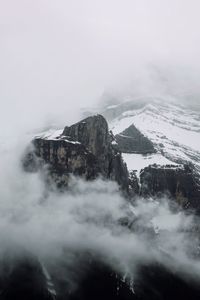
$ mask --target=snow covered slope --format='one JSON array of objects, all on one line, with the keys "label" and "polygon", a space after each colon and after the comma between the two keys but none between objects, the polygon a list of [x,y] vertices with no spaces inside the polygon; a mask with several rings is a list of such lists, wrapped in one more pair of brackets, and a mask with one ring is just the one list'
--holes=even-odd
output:
[{"label": "snow covered slope", "polygon": [[157,153],[148,155],[136,154],[123,153],[123,158],[127,165],[129,171],[135,170],[138,177],[139,177],[139,174],[140,170],[150,165],[156,164],[159,165],[163,166],[164,165],[177,165],[165,157],[161,154]]},{"label": "snow covered slope", "polygon": [[182,163],[189,162],[195,165],[200,172],[200,111],[192,109],[186,104],[181,104],[175,101],[166,101],[163,99],[156,98],[145,101],[143,100],[140,105],[136,105],[136,100],[128,101],[110,108],[110,107],[105,108],[102,113],[109,121],[110,128],[115,135],[120,133],[133,124],[139,129],[141,133],[152,141],[157,151],[157,154],[144,156],[132,154],[124,154],[124,158],[130,170],[135,165],[139,170],[148,164],[157,163],[163,165],[173,162],[176,163]]}]

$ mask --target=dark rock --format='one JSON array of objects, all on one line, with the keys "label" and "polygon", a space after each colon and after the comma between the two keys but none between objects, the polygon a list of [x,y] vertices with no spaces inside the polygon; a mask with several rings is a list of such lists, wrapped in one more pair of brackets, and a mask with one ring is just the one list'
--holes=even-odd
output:
[{"label": "dark rock", "polygon": [[8,259],[8,258],[4,260],[1,266],[0,279],[0,300],[28,300],[56,300],[55,294],[51,292],[48,286],[47,278],[46,278],[41,265],[37,259],[29,255],[29,256],[22,254],[20,258]]},{"label": "dark rock", "polygon": [[34,171],[44,165],[48,165],[48,174],[49,178],[56,182],[58,186],[67,186],[70,173],[71,174],[82,177],[87,180],[91,180],[101,176],[108,179],[114,180],[121,186],[122,190],[128,192],[128,173],[127,168],[122,159],[120,152],[113,147],[112,142],[112,136],[109,132],[106,120],[100,115],[89,117],[69,127],[65,127],[62,135],[57,139],[35,138],[32,143],[33,145],[33,150],[28,150],[23,161],[25,169]]},{"label": "dark rock", "polygon": [[65,136],[71,140],[80,142],[81,144],[85,146],[87,150],[91,152],[94,156],[98,157],[98,159],[102,166],[106,171],[108,167],[108,162],[107,157],[109,154],[110,142],[110,138],[108,129],[108,125],[105,119],[101,115],[92,116],[87,118],[82,121],[75,124],[69,127],[65,127],[63,132],[63,136]]},{"label": "dark rock", "polygon": [[140,190],[139,181],[135,171],[133,170],[129,172],[129,193],[133,198],[136,195],[138,195]]},{"label": "dark rock", "polygon": [[[171,270],[156,262],[147,265],[143,264],[134,269],[134,277],[119,272],[99,258],[93,255],[77,254],[78,264],[71,274],[69,267],[63,265],[63,259],[60,267],[56,262],[52,262],[53,269],[50,268],[51,284],[48,289],[48,284],[41,265],[38,260],[30,256],[22,258],[16,261],[5,261],[1,269],[0,284],[0,300],[56,300],[62,300],[66,299],[71,300],[91,300],[95,299],[124,300],[158,300],[181,299],[191,299],[196,300],[200,298],[199,278],[194,276],[194,278],[190,276],[182,275],[175,269]],[[73,280],[76,281],[74,286]]]},{"label": "dark rock", "polygon": [[196,278],[196,281],[188,276],[181,276],[175,270],[170,270],[158,263],[153,264],[140,266],[137,278],[136,279],[134,287],[135,293],[133,299],[148,300],[166,300],[175,299],[190,300],[188,299],[196,300],[200,298],[199,278]]},{"label": "dark rock", "polygon": [[[200,294],[199,281],[199,277],[195,280],[187,277],[182,276],[177,271],[168,269],[159,263],[152,263],[148,265],[143,264],[139,266],[137,271],[135,270],[133,279],[126,274],[118,272],[107,264],[97,259],[93,258],[87,261],[87,265],[84,267],[83,263],[80,263],[80,267],[84,269],[84,276],[81,276],[78,281],[78,287],[70,291],[67,287],[67,283],[58,287],[58,300],[62,300],[66,299],[73,300],[81,300],[106,299],[113,300],[117,299],[122,300],[159,300],[182,299],[191,299],[195,300],[199,299]],[[68,275],[65,280],[69,280]]]},{"label": "dark rock", "polygon": [[170,197],[176,200],[178,204],[185,208],[191,208],[200,209],[200,203],[199,201],[200,197],[200,188],[198,174],[196,174],[194,169],[187,165],[183,166],[183,167],[171,165],[161,166],[155,164],[147,167],[141,170],[140,177],[140,182],[141,186],[140,193],[143,196],[163,196],[161,195],[166,194]]},{"label": "dark rock", "polygon": [[118,145],[117,146],[121,152],[128,153],[137,153],[141,154],[154,153],[156,152],[154,148],[153,143],[146,137],[133,125],[129,127],[121,133],[116,135],[115,139]]}]

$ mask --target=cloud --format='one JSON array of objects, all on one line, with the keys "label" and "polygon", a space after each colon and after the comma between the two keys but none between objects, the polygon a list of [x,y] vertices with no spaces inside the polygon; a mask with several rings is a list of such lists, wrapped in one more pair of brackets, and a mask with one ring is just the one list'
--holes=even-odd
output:
[{"label": "cloud", "polygon": [[[191,256],[191,244],[194,248],[198,245],[187,233],[185,223],[189,228],[194,225],[192,218],[181,213],[173,213],[165,203],[159,205],[139,199],[132,210],[139,215],[135,222],[136,230],[130,230],[120,225],[119,218],[134,217],[129,208],[126,200],[121,197],[115,184],[100,180],[90,183],[74,180],[72,191],[67,193],[47,192],[41,174],[27,174],[21,169],[20,158],[30,138],[29,132],[43,126],[70,124],[78,119],[80,107],[94,105],[105,90],[138,90],[147,94],[158,92],[167,93],[165,75],[172,80],[168,83],[172,91],[182,91],[183,87],[196,89],[199,76],[199,64],[198,59],[200,44],[198,31],[199,25],[199,1],[170,0],[165,2],[141,0],[109,1],[87,0],[83,1],[19,0],[0,1],[0,35],[1,39],[0,56],[0,97],[1,101],[0,120],[0,172],[0,235],[1,241],[0,252],[16,244],[21,248],[25,248],[44,259],[59,257],[64,248],[93,251],[99,254],[108,262],[123,271],[128,267],[134,269],[138,262],[160,260],[169,267],[180,265],[188,272],[188,264],[194,273],[199,270],[199,266]],[[161,230],[154,244],[151,237],[153,225],[164,227],[173,221],[174,227]]]},{"label": "cloud", "polygon": [[[185,0],[173,0],[161,2],[157,0],[150,1],[142,0],[109,1],[87,0],[83,2],[79,0],[38,1],[10,0],[0,2],[0,16],[1,24],[0,35],[1,39],[0,56],[0,85],[1,113],[0,118],[4,131],[11,132],[17,127],[21,129],[36,126],[42,126],[56,119],[66,123],[71,122],[78,119],[78,111],[80,107],[94,105],[105,89],[124,89],[131,86],[133,90],[138,86],[133,79],[139,77],[139,84],[141,90],[152,91],[152,74],[150,66],[154,65],[160,68],[170,68],[173,78],[189,74],[190,82],[186,81],[190,87],[195,85],[199,77],[199,68],[198,57],[200,45],[198,30],[199,26],[199,2],[195,0],[189,2]],[[160,88],[157,78],[153,78],[153,91]]]},{"label": "cloud", "polygon": [[70,270],[77,269],[77,253],[89,253],[109,265],[115,270],[123,274],[135,275],[139,265],[158,262],[170,269],[193,278],[197,276],[200,266],[195,257],[198,253],[198,239],[193,228],[199,224],[199,219],[180,211],[171,209],[167,198],[158,199],[158,201],[146,200],[139,198],[132,204],[120,194],[116,183],[99,179],[92,182],[87,182],[77,178],[71,178],[69,190],[65,192],[59,192],[55,190],[49,190],[46,185],[42,173],[25,173],[20,164],[20,159],[27,141],[25,138],[24,144],[20,141],[9,143],[9,148],[0,148],[1,161],[0,194],[1,199],[0,206],[0,254],[4,256],[4,252],[15,254],[26,252],[31,253],[44,263],[46,268],[54,266],[59,268],[63,258]]}]

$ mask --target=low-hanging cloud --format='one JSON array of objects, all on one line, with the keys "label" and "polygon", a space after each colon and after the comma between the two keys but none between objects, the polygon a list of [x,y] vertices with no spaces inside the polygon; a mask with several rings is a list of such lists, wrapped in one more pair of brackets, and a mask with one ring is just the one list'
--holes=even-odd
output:
[{"label": "low-hanging cloud", "polygon": [[[168,199],[159,199],[159,203],[140,199],[133,204],[128,203],[120,194],[115,183],[99,179],[93,182],[85,182],[80,179],[72,178],[70,188],[67,192],[48,191],[43,176],[39,173],[31,174],[25,173],[19,163],[24,150],[30,139],[30,131],[46,126],[65,126],[79,119],[79,107],[95,105],[105,90],[120,94],[152,95],[157,94],[167,95],[191,91],[198,92],[199,66],[198,58],[200,47],[198,31],[199,25],[199,2],[194,0],[189,2],[176,0],[163,2],[157,1],[113,1],[77,1],[15,0],[0,1],[0,35],[1,39],[0,56],[0,99],[1,103],[0,118],[0,238],[0,255],[8,251],[28,251],[41,260],[48,267],[48,263],[57,262],[69,249],[69,256],[65,257],[74,267],[78,259],[71,254],[78,252],[92,252],[119,272],[133,274],[141,263],[159,262],[182,273],[195,277],[199,272],[200,265],[195,259],[198,252],[198,240],[193,230],[198,224],[198,219],[179,211],[173,212],[168,205]],[[122,226],[124,220],[128,220],[129,226]]]},{"label": "low-hanging cloud", "polygon": [[[91,182],[87,182],[79,178],[72,177],[68,191],[60,192],[47,188],[43,173],[26,173],[22,168],[20,161],[24,148],[22,147],[23,143],[20,141],[21,148],[18,141],[9,146],[9,151],[5,151],[7,147],[1,148],[1,174],[0,195],[1,199],[0,206],[0,254],[10,253],[15,256],[20,253],[30,253],[44,264],[46,268],[59,265],[62,258],[70,270],[78,269],[77,265],[78,261],[76,253],[91,253],[93,257],[101,260],[118,272],[127,276],[135,276],[139,266],[143,264],[160,263],[170,269],[195,279],[198,277],[200,266],[197,260],[199,242],[194,230],[199,223],[198,219],[179,210],[171,210],[168,199],[164,198],[155,201],[138,198],[133,204],[123,198],[116,183],[99,179]],[[76,274],[76,281],[79,272],[84,272],[80,270]],[[27,141],[24,139],[24,146]],[[69,277],[74,275],[70,273]]]},{"label": "low-hanging cloud", "polygon": [[1,102],[0,123],[5,132],[11,133],[16,131],[16,127],[21,129],[44,125],[55,121],[66,124],[78,119],[78,111],[80,107],[95,104],[105,90],[137,92],[144,94],[166,93],[166,89],[160,82],[161,78],[166,84],[165,74],[171,80],[178,92],[197,89],[199,78],[199,64],[198,60],[200,45],[198,30],[199,26],[199,2],[195,0],[190,1],[184,0],[162,1],[154,0],[150,2],[146,0],[106,1],[91,0],[81,1],[62,0],[54,1],[39,0],[31,1],[17,0],[2,1],[0,3],[0,18],[1,22],[0,35],[1,39],[0,56],[0,96]]}]

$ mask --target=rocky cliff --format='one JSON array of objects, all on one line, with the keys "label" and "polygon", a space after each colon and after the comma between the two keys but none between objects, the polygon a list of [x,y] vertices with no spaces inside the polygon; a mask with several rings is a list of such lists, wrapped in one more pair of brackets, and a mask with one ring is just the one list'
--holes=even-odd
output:
[{"label": "rocky cliff", "polygon": [[[128,173],[126,166],[123,161],[120,150],[137,153],[154,152],[153,144],[141,134],[132,126],[116,138],[109,132],[106,120],[100,115],[95,115],[87,118],[66,128],[58,134],[36,137],[32,142],[33,147],[27,151],[24,161],[24,167],[29,171],[35,171],[45,166],[49,179],[53,180],[60,187],[67,186],[70,174],[83,177],[87,180],[91,180],[101,176],[105,178],[117,181],[121,188],[131,196],[138,195],[156,197],[165,193],[170,197],[174,199],[183,207],[198,208],[199,192],[199,183],[191,166],[170,166],[150,165],[141,171],[139,181],[134,171]],[[25,262],[25,272],[20,277],[21,263],[12,277],[8,277],[8,283],[2,285],[2,289],[9,296],[2,299],[14,299],[12,292],[16,293],[16,284],[18,295],[32,293],[30,289],[24,291],[24,279],[31,273],[29,281],[35,292],[33,299],[55,299],[55,295],[57,300],[72,299],[144,299],[165,299],[182,298],[186,295],[192,299],[199,299],[199,285],[189,283],[176,272],[170,271],[160,264],[142,265],[138,271],[138,277],[134,277],[134,284],[122,274],[105,264],[93,254],[85,257],[83,253],[83,262],[77,264],[82,267],[84,273],[76,290],[71,290],[68,275],[68,271],[62,263],[62,275],[58,272],[54,265],[49,269],[56,293],[51,293],[48,284],[52,287],[46,278],[40,263],[33,266],[32,273]],[[131,215],[130,221],[126,218],[119,220],[120,230],[124,230],[124,226],[131,231],[140,233],[144,231],[144,220]],[[146,236],[156,239],[158,233],[152,227],[148,227]],[[11,290],[11,297],[7,291]],[[39,283],[35,278],[39,278]],[[19,283],[18,278],[22,278]],[[165,283],[170,282],[170,286]]]},{"label": "rocky cliff", "polygon": [[63,186],[67,186],[69,177],[70,173],[71,174],[90,180],[97,178],[99,176],[116,181],[124,191],[128,192],[128,171],[122,159],[121,154],[112,144],[113,137],[109,132],[106,120],[100,115],[96,115],[87,118],[69,127],[65,127],[62,133],[55,137],[37,137],[32,142],[33,146],[33,150],[27,152],[24,161],[25,169],[31,171],[36,170],[44,165],[48,165],[48,175],[59,187]]},{"label": "rocky cliff", "polygon": [[142,170],[140,176],[140,185],[141,183],[140,194],[143,196],[161,196],[164,194],[168,195],[168,197],[175,199],[178,204],[185,208],[191,208],[200,209],[200,183],[198,174],[196,174],[195,169],[188,165],[181,166],[167,165],[162,167],[158,165],[154,164],[147,167]]},{"label": "rocky cliff", "polygon": [[51,136],[40,136],[33,139],[31,150],[28,150],[23,162],[26,170],[31,171],[35,171],[47,165],[47,176],[48,180],[55,182],[59,188],[67,186],[70,174],[81,177],[87,180],[93,180],[99,176],[116,181],[124,192],[129,194],[130,197],[134,197],[134,195],[151,196],[155,197],[166,194],[173,199],[184,208],[189,207],[199,209],[200,189],[199,179],[193,167],[185,164],[185,167],[172,165],[168,165],[162,166],[154,164],[144,168],[140,174],[138,180],[134,172],[128,172],[126,165],[123,161],[120,150],[137,151],[143,152],[150,151],[154,152],[153,144],[140,133],[134,126],[130,126],[124,133],[124,135],[113,136],[109,130],[108,125],[103,116],[96,114],[66,128],[56,135]]},{"label": "rocky cliff", "polygon": [[[99,259],[91,256],[88,260],[82,255],[82,262],[79,257],[79,263],[84,271],[75,269],[73,276],[78,280],[78,288],[71,287],[72,283],[66,265],[62,266],[62,272],[59,273],[60,268],[54,268],[51,277],[54,283],[49,282],[41,265],[36,258],[30,257],[21,257],[18,262],[13,265],[9,262],[4,262],[4,276],[0,275],[0,299],[3,300],[66,300],[98,300],[107,299],[112,300],[116,299],[123,300],[147,300],[180,299],[190,299],[195,300],[199,299],[200,291],[198,281],[194,282],[187,278],[182,277],[178,272],[172,271],[157,263],[146,265],[145,264],[139,267],[133,282],[124,276],[118,274],[108,265],[104,263]],[[84,276],[80,276],[81,271],[84,272]]]},{"label": "rocky cliff", "polygon": [[133,125],[132,125],[119,134],[115,135],[115,140],[116,138],[117,145],[120,150],[121,151],[125,153],[137,153],[141,154],[154,153],[156,152],[154,148],[153,143],[146,137]]}]

